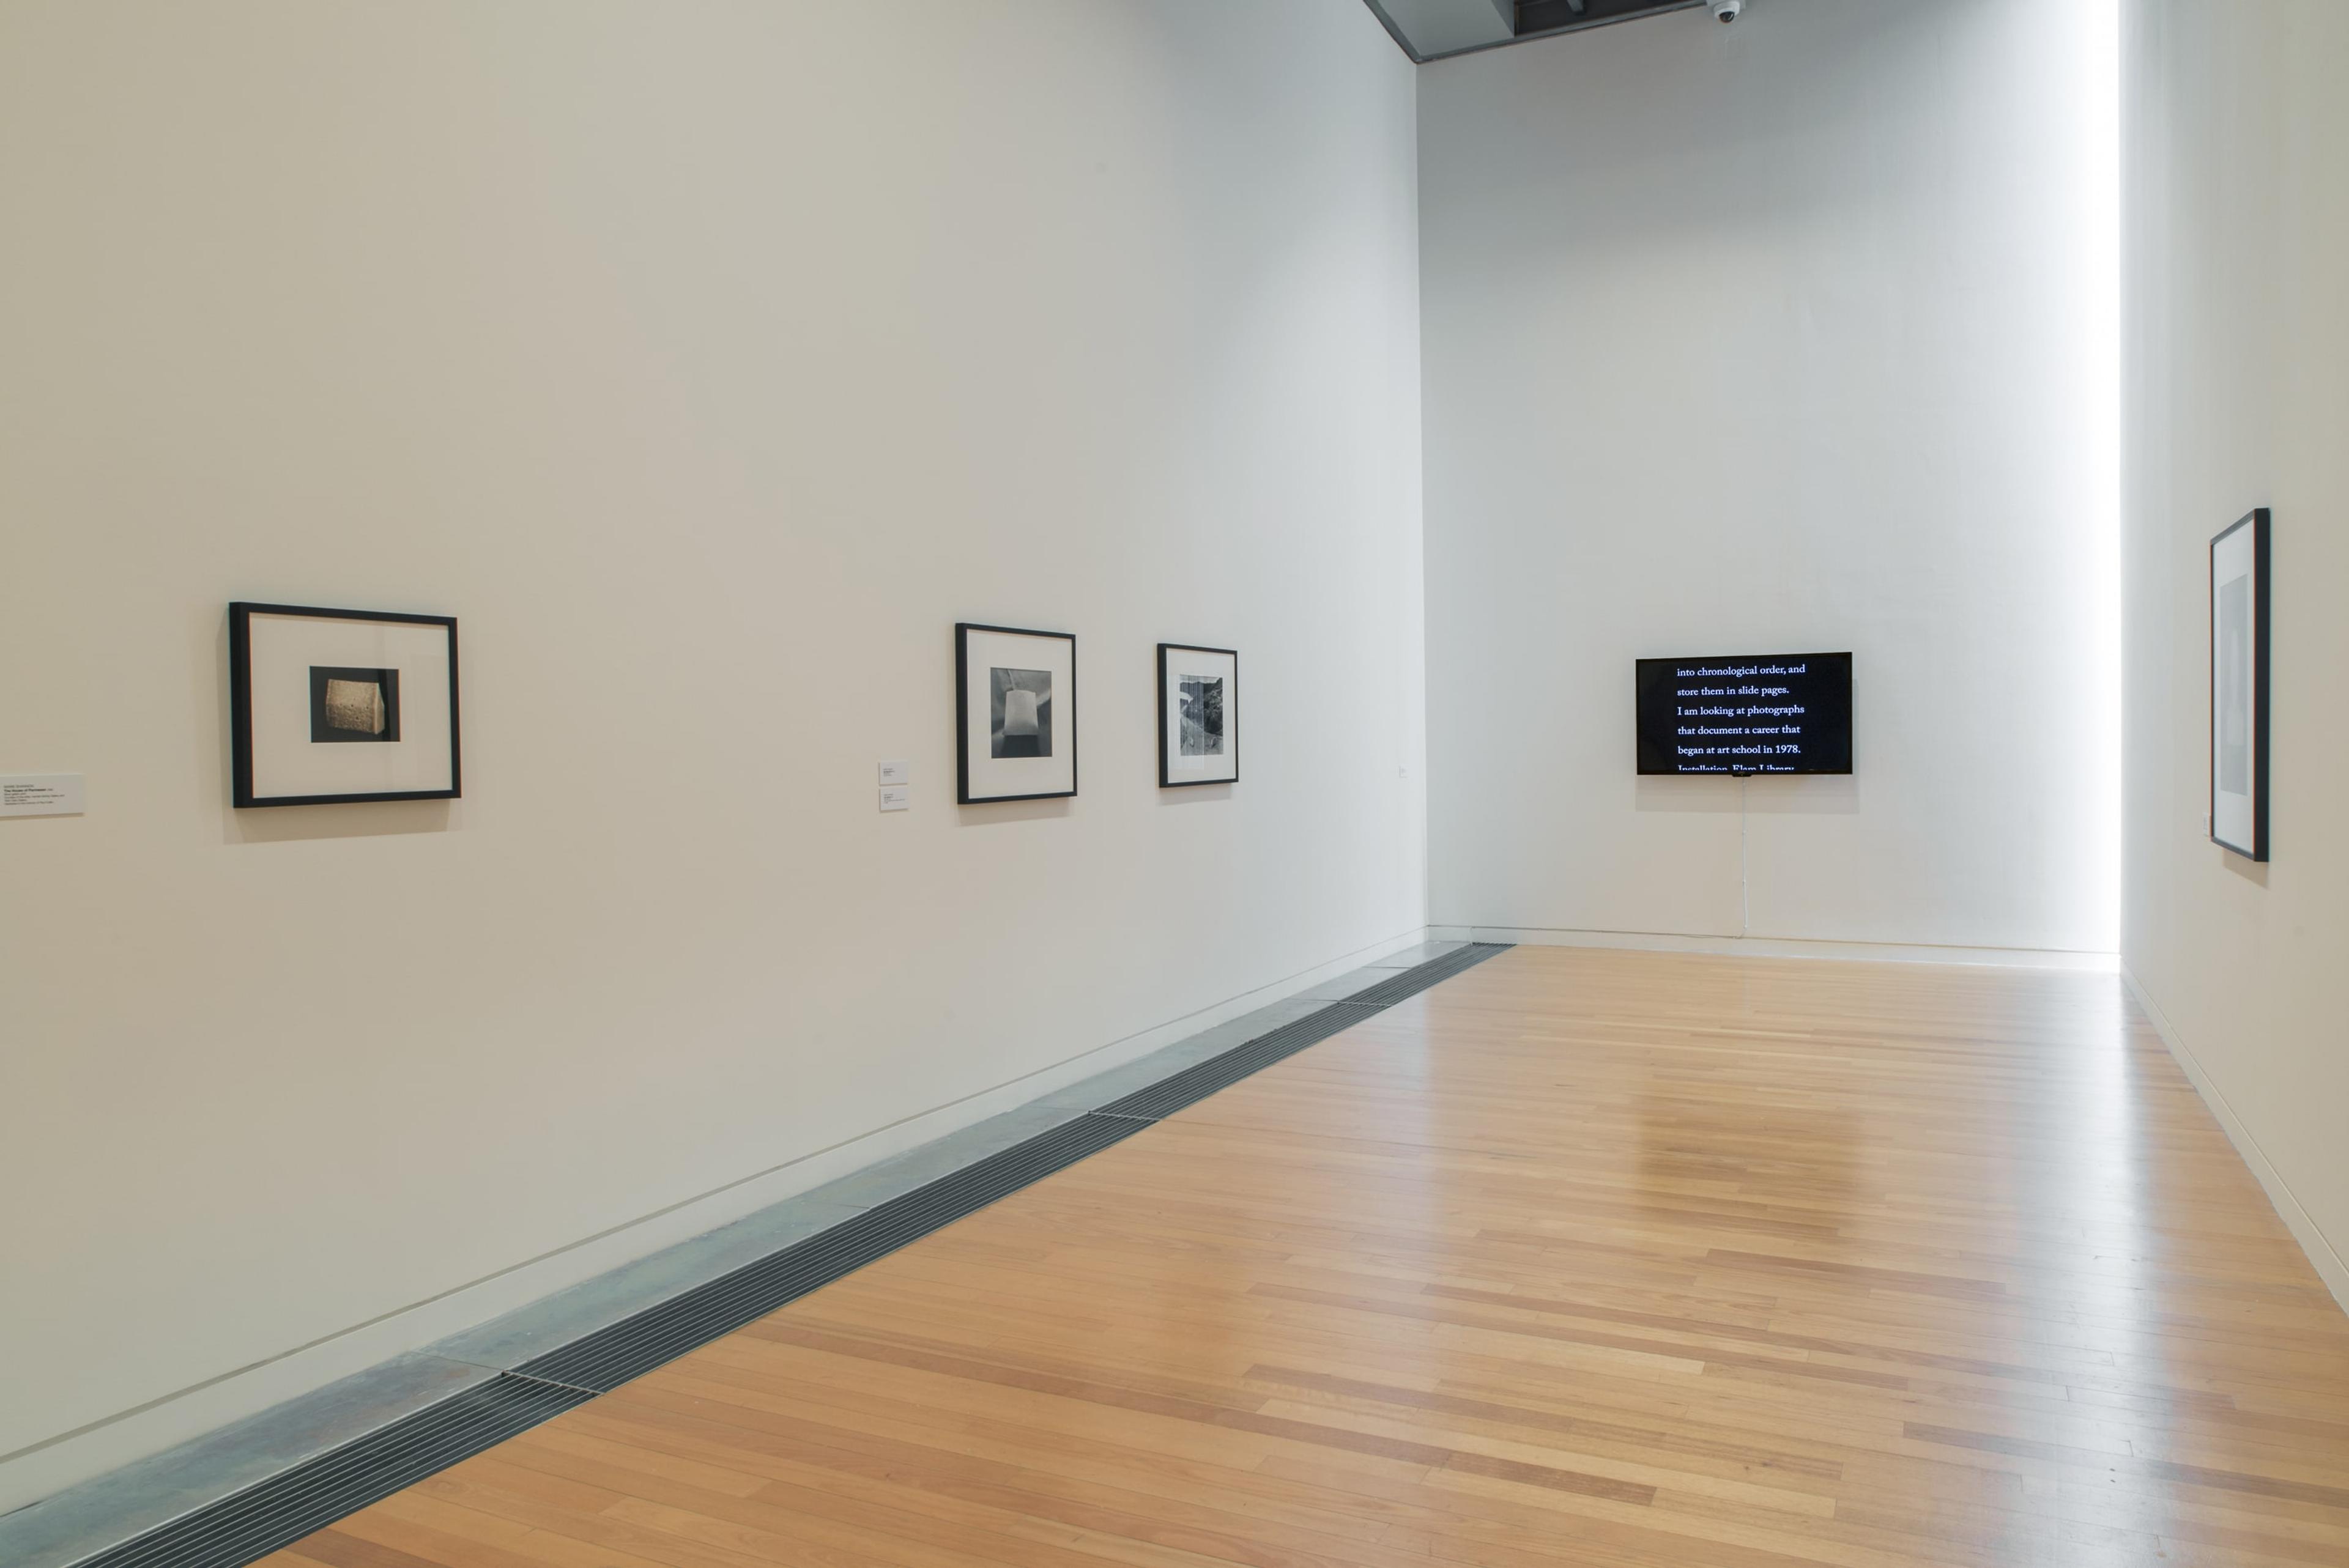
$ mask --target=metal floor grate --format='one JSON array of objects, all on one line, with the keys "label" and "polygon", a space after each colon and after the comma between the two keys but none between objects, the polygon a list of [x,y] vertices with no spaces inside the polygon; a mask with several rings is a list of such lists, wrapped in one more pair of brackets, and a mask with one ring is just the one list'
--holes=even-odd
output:
[{"label": "metal floor grate", "polygon": [[79,1568],[239,1568],[592,1398],[594,1394],[510,1374],[502,1374],[132,1540],[84,1560]]},{"label": "metal floor grate", "polygon": [[530,1376],[606,1391],[692,1350],[1142,1130],[1144,1122],[1084,1112],[1076,1119],[875,1207],[771,1255],[523,1364],[519,1370]]},{"label": "metal floor grate", "polygon": [[700,1346],[1051,1174],[1505,950],[1507,944],[1471,944],[1381,983],[896,1198],[770,1255],[570,1343],[378,1430],[75,1564],[75,1568],[238,1568]]},{"label": "metal floor grate", "polygon": [[1475,944],[1413,967],[1247,1043],[1099,1108],[1102,1114],[1155,1119],[1168,1117],[1432,985],[1506,950],[1506,944]]},{"label": "metal floor grate", "polygon": [[1349,1005],[1383,1007],[1405,1000],[1506,950],[1510,944],[1476,943],[1403,971],[1348,998]]},{"label": "metal floor grate", "polygon": [[1101,1114],[1150,1119],[1164,1118],[1338,1033],[1381,1010],[1340,1001],[1099,1108]]}]

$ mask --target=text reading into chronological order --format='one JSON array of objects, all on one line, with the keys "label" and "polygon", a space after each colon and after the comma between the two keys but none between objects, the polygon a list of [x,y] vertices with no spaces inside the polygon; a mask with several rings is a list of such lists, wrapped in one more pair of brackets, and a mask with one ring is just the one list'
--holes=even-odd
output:
[{"label": "text reading into chronological order", "polygon": [[[1803,704],[1780,700],[1792,696],[1791,686],[1768,684],[1772,678],[1806,676],[1807,663],[1795,664],[1702,665],[1674,668],[1676,680],[1712,683],[1676,687],[1677,752],[1682,758],[1799,756],[1803,749],[1799,720],[1807,711]],[[1705,719],[1736,719],[1744,722],[1710,724]],[[1713,744],[1690,744],[1710,738]]]}]

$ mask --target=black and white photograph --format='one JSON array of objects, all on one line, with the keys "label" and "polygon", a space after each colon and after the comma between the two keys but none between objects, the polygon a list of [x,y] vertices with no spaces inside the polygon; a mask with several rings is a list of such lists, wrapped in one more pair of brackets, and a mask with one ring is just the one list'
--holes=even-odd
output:
[{"label": "black and white photograph", "polygon": [[1076,793],[1074,635],[966,623],[956,626],[957,687],[957,799],[963,804],[1071,796]]},{"label": "black and white photograph", "polygon": [[1184,757],[1224,755],[1224,706],[1225,682],[1222,676],[1194,676],[1177,682],[1180,739],[1179,751]]},{"label": "black and white photograph", "polygon": [[450,616],[240,603],[229,606],[233,799],[238,808],[455,798],[460,794],[456,622]]},{"label": "black and white photograph", "polygon": [[2267,510],[2259,508],[2220,532],[2210,543],[2210,837],[2220,845],[2256,862],[2269,860],[2268,760],[2271,518]]},{"label": "black and white photograph", "polygon": [[1159,682],[1160,784],[1162,788],[1230,782],[1237,779],[1237,655],[1233,650],[1171,644],[1158,645]]},{"label": "black and white photograph", "polygon": [[993,758],[1050,758],[1052,754],[1052,680],[1050,671],[999,667],[990,668],[990,753]]}]

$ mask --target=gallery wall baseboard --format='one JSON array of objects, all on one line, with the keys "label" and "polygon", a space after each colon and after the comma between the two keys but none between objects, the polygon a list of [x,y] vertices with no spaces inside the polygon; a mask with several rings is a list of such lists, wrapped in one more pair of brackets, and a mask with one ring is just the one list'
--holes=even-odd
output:
[{"label": "gallery wall baseboard", "polygon": [[1430,924],[1430,940],[1458,940],[1528,945],[1573,946],[1745,956],[2028,967],[2110,974],[2119,966],[2115,954],[2044,949],[1983,947],[1573,929]]},{"label": "gallery wall baseboard", "polygon": [[2349,1311],[2349,1264],[2320,1228],[2167,1015],[2124,961],[2118,968],[2127,990],[2270,1199],[2273,1207],[2336,1301]]},{"label": "gallery wall baseboard", "polygon": [[1154,1050],[1305,991],[1425,940],[1425,927],[1413,927],[1320,964],[982,1091],[738,1180],[302,1346],[175,1392],[0,1460],[0,1516],[348,1378],[592,1279],[1149,1054]]}]

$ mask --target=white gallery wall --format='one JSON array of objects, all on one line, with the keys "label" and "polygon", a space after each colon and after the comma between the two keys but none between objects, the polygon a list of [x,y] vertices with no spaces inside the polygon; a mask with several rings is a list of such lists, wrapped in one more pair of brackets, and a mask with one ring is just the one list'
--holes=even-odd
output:
[{"label": "white gallery wall", "polygon": [[[2143,998],[2335,1294],[2349,1302],[2349,1148],[2339,1129],[2349,1084],[2339,973],[2349,941],[2349,828],[2337,805],[2349,765],[2349,737],[2335,710],[2349,644],[2341,594],[2349,569],[2349,181],[2340,163],[2349,131],[2341,62],[2349,59],[2349,11],[2330,0],[2128,0],[2126,12],[2125,616],[2127,678],[2123,959]],[[2273,511],[2271,861],[2257,865],[2209,841],[2209,542],[2215,533],[2260,505]]]},{"label": "white gallery wall", "polygon": [[[1695,11],[1429,65],[1420,73],[1433,923],[1563,939],[1619,934],[2110,952],[2115,945],[2116,658],[2114,586],[2114,9],[2111,0],[1758,0],[1734,28]],[[1638,779],[1633,769],[1635,657],[1850,650],[1855,654],[1856,770],[1848,779]]]},{"label": "white gallery wall", "polygon": [[[316,5],[300,0],[16,0],[0,9],[0,772],[86,772],[87,815],[0,821],[1,1507],[395,1351],[1044,1088],[1058,1064],[1115,1054],[1420,933],[1425,913],[1413,70],[1359,0],[998,0],[933,5],[530,0]],[[233,599],[452,614],[462,624],[465,797],[458,802],[230,810],[224,607]],[[1081,794],[1073,800],[965,810],[953,805],[952,624],[965,618],[1077,634]],[[1155,789],[1154,644],[1237,646],[1247,698],[1236,787]],[[914,810],[876,812],[876,762],[912,761]]]}]

